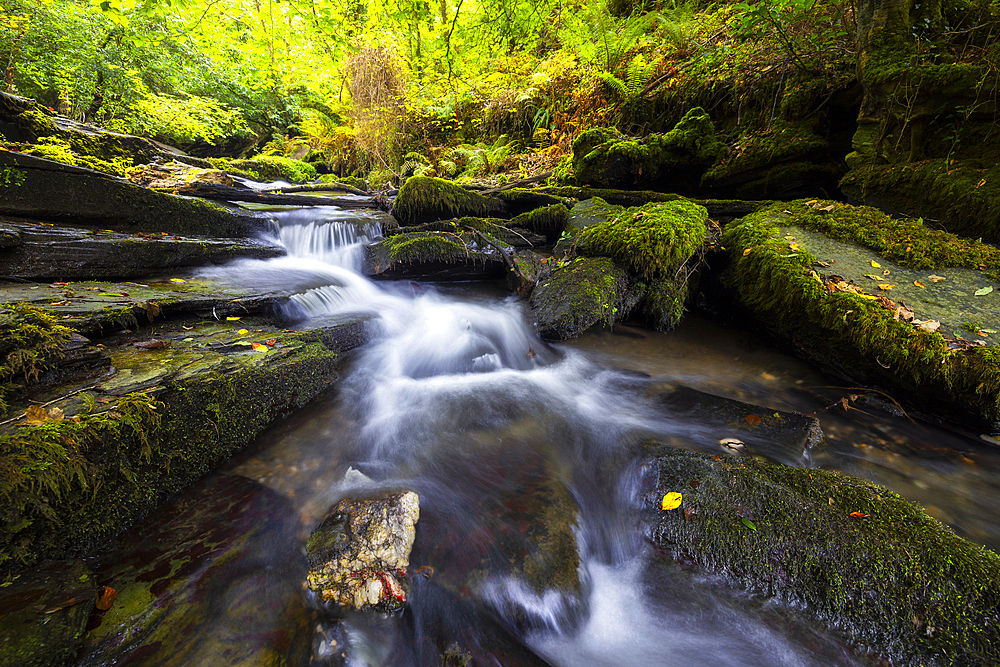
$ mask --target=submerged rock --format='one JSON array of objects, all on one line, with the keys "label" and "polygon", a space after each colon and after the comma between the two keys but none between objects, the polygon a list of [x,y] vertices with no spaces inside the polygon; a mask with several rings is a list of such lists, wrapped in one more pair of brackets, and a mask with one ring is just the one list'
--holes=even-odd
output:
[{"label": "submerged rock", "polygon": [[[749,458],[725,459],[652,445],[645,475],[650,488],[644,499],[646,533],[662,554],[688,565],[696,565],[726,576],[755,593],[805,607],[814,615],[848,632],[852,638],[891,658],[896,666],[991,666],[1000,660],[1000,595],[993,584],[1000,575],[1000,555],[960,538],[918,506],[875,484],[835,472],[774,465]],[[664,512],[660,501],[671,491],[682,494],[681,506]]]},{"label": "submerged rock", "polygon": [[308,540],[306,548],[310,567],[307,580],[310,589],[318,593],[322,600],[334,603],[346,609],[388,611],[400,609],[407,602],[407,593],[401,580],[405,576],[415,535],[415,526],[419,518],[419,498],[414,492],[401,492],[363,499],[348,498],[338,502]]},{"label": "submerged rock", "polygon": [[722,240],[731,262],[722,277],[740,303],[762,327],[855,386],[874,385],[907,405],[934,415],[987,426],[1000,418],[1000,370],[993,332],[1000,331],[1000,303],[994,279],[1000,266],[1000,249],[929,228],[914,220],[895,220],[874,209],[824,201],[801,201],[776,205],[729,225]]},{"label": "submerged rock", "polygon": [[577,182],[598,187],[636,189],[660,188],[675,192],[691,194],[697,189],[702,173],[728,152],[725,144],[718,140],[708,114],[702,108],[693,108],[687,112],[672,130],[664,134],[655,134],[643,139],[628,139],[614,132],[594,130],[581,134],[573,143],[573,169]]},{"label": "submerged rock", "polygon": [[77,652],[82,641],[98,592],[94,573],[81,561],[48,561],[35,568],[14,573],[0,589],[0,667],[58,667],[67,663]]}]

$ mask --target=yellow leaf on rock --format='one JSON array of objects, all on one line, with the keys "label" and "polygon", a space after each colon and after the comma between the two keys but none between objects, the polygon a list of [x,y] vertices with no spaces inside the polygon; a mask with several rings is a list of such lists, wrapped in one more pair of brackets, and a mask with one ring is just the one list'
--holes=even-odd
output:
[{"label": "yellow leaf on rock", "polygon": [[750,251],[751,253],[753,249],[751,246],[750,248],[746,248],[743,253],[743,256],[746,256],[750,254]]},{"label": "yellow leaf on rock", "polygon": [[916,280],[912,283],[916,286],[920,288],[925,288],[926,286],[922,283],[920,281],[916,281]]},{"label": "yellow leaf on rock", "polygon": [[246,329],[239,329],[237,333],[239,334],[237,335],[245,335],[249,333],[250,332]]},{"label": "yellow leaf on rock", "polygon": [[185,283],[186,281],[187,280],[176,278],[172,278],[171,277],[170,282],[181,283]]},{"label": "yellow leaf on rock", "polygon": [[50,420],[57,422],[62,422],[64,418],[64,411],[58,407],[54,407],[49,409],[47,415]]},{"label": "yellow leaf on rock", "polygon": [[236,316],[230,316],[225,319],[228,321],[236,321],[240,320],[240,317]]},{"label": "yellow leaf on rock", "polygon": [[30,424],[38,424],[43,423],[48,420],[48,415],[42,406],[32,405],[25,410],[26,422]]},{"label": "yellow leaf on rock", "polygon": [[251,349],[255,351],[267,351],[267,346],[260,343],[254,342],[251,345]]},{"label": "yellow leaf on rock", "polygon": [[883,283],[878,285],[879,289],[886,290],[891,290],[895,288],[895,286],[896,285]]},{"label": "yellow leaf on rock", "polygon": [[881,268],[881,265],[877,262],[873,260],[871,262],[871,266],[874,268]]},{"label": "yellow leaf on rock", "polygon": [[677,492],[669,492],[663,498],[661,506],[663,511],[675,509],[681,505],[682,499],[682,494]]}]

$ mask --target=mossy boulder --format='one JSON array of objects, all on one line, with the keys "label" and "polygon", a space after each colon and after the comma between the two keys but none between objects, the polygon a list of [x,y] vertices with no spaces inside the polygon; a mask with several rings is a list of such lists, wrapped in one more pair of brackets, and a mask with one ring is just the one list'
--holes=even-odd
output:
[{"label": "mossy boulder", "polygon": [[[851,638],[905,667],[991,665],[1000,661],[1000,593],[994,584],[1000,576],[1000,555],[960,538],[916,505],[875,484],[835,472],[765,463],[749,457],[725,459],[649,444],[652,457],[644,467],[650,490],[643,502],[649,538],[665,556],[725,576],[757,594],[795,605],[847,632]],[[660,501],[670,492],[682,493],[681,507],[663,512]]]},{"label": "mossy boulder", "polygon": [[701,189],[710,195],[746,199],[783,199],[810,196],[820,196],[825,192],[834,192],[839,178],[847,171],[841,155],[834,155],[829,142],[815,134],[807,124],[776,121],[771,128],[745,136],[738,140],[727,157],[704,173],[701,180]]},{"label": "mossy boulder", "polygon": [[509,227],[523,228],[544,236],[550,243],[558,239],[564,228],[570,211],[563,203],[557,203],[520,214],[510,220]]},{"label": "mossy boulder", "polygon": [[496,203],[477,193],[469,191],[452,182],[437,178],[422,176],[414,176],[406,181],[401,188],[393,204],[392,214],[401,225],[406,226],[458,217],[486,217],[499,210]]},{"label": "mossy boulder", "polygon": [[531,294],[530,305],[536,327],[543,338],[554,340],[562,340],[575,337],[595,325],[611,326],[616,320],[621,319],[634,307],[640,293],[633,285],[627,273],[608,258],[586,258],[578,257],[553,271],[539,282]]},{"label": "mossy boulder", "polygon": [[[803,354],[856,385],[871,385],[887,392],[910,409],[987,426],[1000,418],[1000,348],[993,344],[992,334],[981,331],[995,324],[1000,331],[1000,307],[988,269],[1000,264],[1000,248],[929,229],[917,221],[892,219],[874,209],[822,201],[801,201],[776,205],[729,225],[721,241],[730,261],[721,278],[744,308],[759,324]],[[973,330],[961,333],[966,324]]]},{"label": "mossy boulder", "polygon": [[505,260],[498,250],[489,243],[499,244],[486,237],[465,231],[459,233],[432,231],[422,232],[400,233],[365,247],[365,274],[373,277],[393,279],[463,280],[496,278],[502,276],[506,268]]},{"label": "mossy boulder", "polygon": [[8,579],[0,590],[0,667],[59,667],[70,662],[78,651],[97,598],[97,582],[93,572],[81,561],[48,561],[35,568],[19,572]]},{"label": "mossy boulder", "polygon": [[176,196],[141,187],[128,181],[95,171],[29,155],[0,151],[0,214],[80,226],[89,225],[126,231],[152,231],[176,234],[227,237],[254,236],[272,229],[271,219],[200,200]]},{"label": "mossy boulder", "polygon": [[854,202],[872,205],[886,210],[911,216],[926,218],[947,231],[1000,244],[1000,164],[971,159],[955,161],[942,158],[911,163],[859,166],[844,177],[840,184],[843,191]]},{"label": "mossy boulder", "polygon": [[512,188],[491,193],[491,197],[501,202],[510,216],[517,216],[541,208],[559,204],[571,205],[567,198],[559,196],[546,192],[541,188]]},{"label": "mossy boulder", "polygon": [[639,207],[607,210],[606,219],[586,226],[577,233],[580,252],[588,255],[611,257],[647,287],[641,303],[643,312],[657,329],[672,329],[680,320],[698,269],[701,263],[697,253],[705,244],[711,231],[706,208],[685,199],[671,202],[652,203]]},{"label": "mossy boulder", "polygon": [[655,134],[642,139],[612,139],[590,147],[599,137],[580,142],[580,151],[574,145],[573,166],[576,179],[579,183],[598,187],[632,189],[659,189],[693,195],[705,170],[726,154],[727,148],[717,137],[708,114],[699,107],[688,111],[672,130],[663,134]]}]

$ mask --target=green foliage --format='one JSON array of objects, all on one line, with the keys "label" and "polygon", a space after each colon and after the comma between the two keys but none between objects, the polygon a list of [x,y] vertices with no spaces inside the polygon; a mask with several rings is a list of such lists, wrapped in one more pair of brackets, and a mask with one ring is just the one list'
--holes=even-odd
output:
[{"label": "green foliage", "polygon": [[210,158],[209,162],[218,169],[253,180],[263,182],[282,180],[299,183],[315,180],[317,176],[315,167],[308,163],[281,156],[267,155],[260,155],[248,159]]},{"label": "green foliage", "polygon": [[190,95],[179,97],[160,94],[150,94],[134,102],[123,117],[108,124],[109,129],[153,138],[172,145],[185,146],[201,141],[210,144],[221,138],[233,136],[244,137],[253,136],[253,132],[238,111],[215,99]]},{"label": "green foliage", "polygon": [[7,410],[6,399],[9,392],[17,387],[17,383],[25,385],[38,379],[42,373],[52,367],[52,363],[63,356],[63,346],[72,333],[70,329],[58,324],[55,316],[27,303],[0,304],[0,392],[0,414]]}]

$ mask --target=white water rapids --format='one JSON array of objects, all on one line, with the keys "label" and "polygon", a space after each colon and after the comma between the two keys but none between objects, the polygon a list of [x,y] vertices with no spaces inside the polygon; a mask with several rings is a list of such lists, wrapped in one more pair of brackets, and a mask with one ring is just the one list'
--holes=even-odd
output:
[{"label": "white water rapids", "polygon": [[[362,246],[380,237],[379,219],[324,207],[278,212],[281,239],[289,256],[268,260],[243,260],[200,272],[221,282],[286,291],[304,319],[353,314],[368,316],[372,340],[357,352],[339,389],[346,411],[356,428],[351,463],[382,484],[416,489],[423,505],[450,510],[459,532],[473,534],[480,518],[462,512],[463,499],[476,495],[476,481],[452,465],[454,461],[542,452],[568,487],[579,510],[576,532],[583,590],[580,600],[552,592],[539,597],[517,578],[501,572],[480,585],[474,596],[498,617],[520,627],[525,644],[554,665],[718,667],[854,665],[854,659],[836,654],[835,640],[820,637],[795,619],[794,610],[767,609],[709,578],[696,579],[671,565],[655,565],[635,528],[638,472],[617,457],[623,445],[644,438],[697,437],[698,425],[670,423],[644,400],[635,375],[602,367],[579,351],[546,344],[536,336],[520,300],[481,294],[465,288],[398,282],[375,283],[361,275]],[[398,639],[392,631],[357,623],[349,629],[349,665],[396,665],[399,655],[384,648]]]}]

